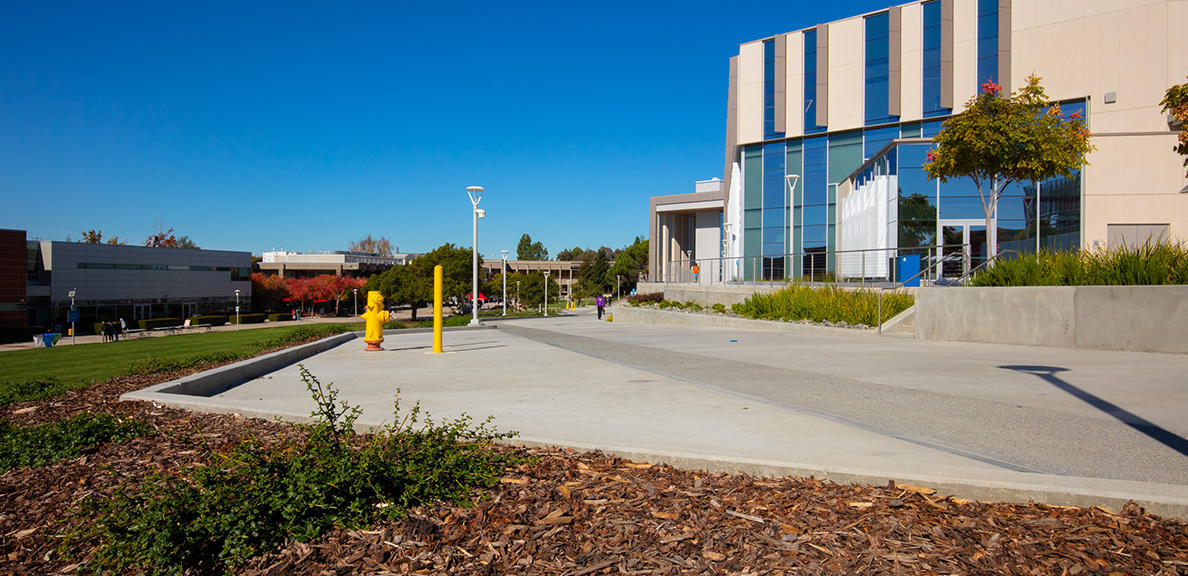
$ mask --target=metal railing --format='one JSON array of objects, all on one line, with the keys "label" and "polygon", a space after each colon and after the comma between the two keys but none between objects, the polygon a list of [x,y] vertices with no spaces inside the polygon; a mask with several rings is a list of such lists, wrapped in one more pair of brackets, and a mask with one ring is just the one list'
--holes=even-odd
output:
[{"label": "metal railing", "polygon": [[[911,279],[919,278],[922,284],[931,285],[945,277],[945,271],[937,267],[940,262],[961,262],[961,270],[955,275],[965,275],[971,270],[967,246],[962,244],[948,244],[906,248],[890,248],[821,252],[816,251],[751,257],[684,259],[665,262],[659,271],[657,281],[673,284],[726,285],[752,285],[782,283],[793,281],[813,283],[832,283],[867,286],[889,286],[901,281],[904,274],[911,274]],[[923,275],[916,273],[916,261],[920,271],[930,272]],[[903,264],[910,264],[905,270]]]}]

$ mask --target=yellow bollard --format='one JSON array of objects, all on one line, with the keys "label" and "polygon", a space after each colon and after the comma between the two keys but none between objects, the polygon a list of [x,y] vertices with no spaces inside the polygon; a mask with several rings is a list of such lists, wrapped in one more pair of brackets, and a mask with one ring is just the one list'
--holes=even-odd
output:
[{"label": "yellow bollard", "polygon": [[434,328],[433,353],[442,353],[442,329],[443,325],[442,314],[443,272],[443,268],[440,264],[434,267]]}]

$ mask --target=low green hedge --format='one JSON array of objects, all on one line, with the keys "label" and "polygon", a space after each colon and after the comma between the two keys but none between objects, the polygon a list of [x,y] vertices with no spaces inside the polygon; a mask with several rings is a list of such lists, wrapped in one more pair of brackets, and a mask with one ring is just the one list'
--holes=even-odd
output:
[{"label": "low green hedge", "polygon": [[[267,317],[264,313],[253,313],[251,314],[242,314],[238,316],[238,324],[246,324],[263,323]],[[237,317],[233,315],[228,317],[227,323],[234,325],[237,321]]]},{"label": "low green hedge", "polygon": [[141,330],[150,330],[155,328],[179,326],[183,324],[183,320],[179,318],[156,318],[154,319],[142,319],[138,321],[138,325]]},{"label": "low green hedge", "polygon": [[208,315],[205,316],[195,316],[188,319],[190,326],[206,325],[217,326],[222,326],[228,323],[228,316]]},{"label": "low green hedge", "polygon": [[272,314],[268,314],[267,318],[269,322],[293,321],[292,313],[274,313]]},{"label": "low green hedge", "polygon": [[2,326],[0,329],[0,343],[29,342],[34,335],[43,334],[47,329],[43,326]]}]

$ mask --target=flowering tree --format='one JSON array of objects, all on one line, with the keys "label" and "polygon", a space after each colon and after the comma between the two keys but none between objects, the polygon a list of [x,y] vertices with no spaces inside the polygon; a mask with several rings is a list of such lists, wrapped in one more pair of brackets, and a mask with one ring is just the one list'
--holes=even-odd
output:
[{"label": "flowering tree", "polygon": [[1188,167],[1188,83],[1178,85],[1174,85],[1167,90],[1164,98],[1160,103],[1163,107],[1162,111],[1171,114],[1175,122],[1179,127],[1178,143],[1174,150],[1179,154],[1185,157],[1184,166]]},{"label": "flowering tree", "polygon": [[975,183],[985,211],[987,233],[993,234],[992,219],[1003,191],[1010,183],[1041,181],[1058,176],[1071,177],[1073,172],[1087,163],[1085,158],[1094,148],[1090,143],[1091,134],[1079,112],[1064,118],[1059,106],[1049,104],[1038,77],[1033,74],[1027,78],[1025,87],[1007,97],[1002,96],[1002,87],[990,81],[982,85],[983,91],[967,103],[966,110],[944,122],[940,133],[934,138],[935,148],[930,150],[924,168],[929,178],[946,182],[949,178],[968,177]]}]

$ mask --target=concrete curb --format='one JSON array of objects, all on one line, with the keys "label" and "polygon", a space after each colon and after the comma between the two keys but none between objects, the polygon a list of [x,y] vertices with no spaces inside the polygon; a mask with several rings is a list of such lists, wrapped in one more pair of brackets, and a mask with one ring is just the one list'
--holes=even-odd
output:
[{"label": "concrete curb", "polygon": [[307,344],[248,359],[225,366],[191,375],[186,377],[122,395],[120,400],[137,400],[162,402],[161,394],[175,397],[179,395],[208,397],[263,375],[280,369],[359,337],[361,333],[349,332],[329,337]]},{"label": "concrete curb", "polygon": [[[307,344],[248,359],[235,363],[143,389],[123,394],[119,399],[147,401],[193,410],[207,410],[207,405],[203,403],[188,402],[178,397],[209,397],[264,375],[271,373],[362,336],[364,332],[349,332],[329,337]],[[495,330],[498,326],[490,325],[445,327],[442,331],[469,330]],[[385,330],[385,335],[432,332],[433,328],[411,328],[395,330]]]},{"label": "concrete curb", "polygon": [[760,320],[715,315],[657,310],[627,306],[619,306],[611,309],[615,322],[620,322],[680,326],[690,326],[811,333],[875,336],[878,332],[874,329],[846,328],[788,322]]}]

